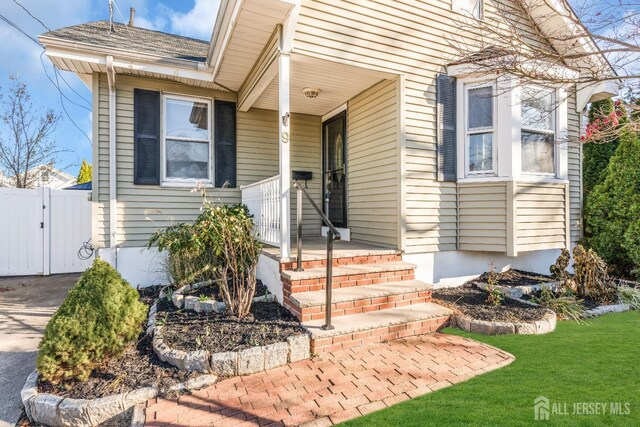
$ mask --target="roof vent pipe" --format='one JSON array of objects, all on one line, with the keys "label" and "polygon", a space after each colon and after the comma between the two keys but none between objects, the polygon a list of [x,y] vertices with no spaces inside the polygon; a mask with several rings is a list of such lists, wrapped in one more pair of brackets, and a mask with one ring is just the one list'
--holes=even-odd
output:
[{"label": "roof vent pipe", "polygon": [[130,16],[128,26],[129,27],[133,28],[134,26],[134,19],[135,11],[136,11],[134,7],[131,7],[130,10]]}]

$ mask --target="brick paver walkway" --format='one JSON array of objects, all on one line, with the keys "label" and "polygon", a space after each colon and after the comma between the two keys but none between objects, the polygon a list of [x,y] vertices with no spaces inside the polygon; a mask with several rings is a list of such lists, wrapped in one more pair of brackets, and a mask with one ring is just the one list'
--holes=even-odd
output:
[{"label": "brick paver walkway", "polygon": [[323,354],[320,358],[298,362],[256,374],[223,380],[211,387],[182,396],[175,400],[155,399],[147,402],[146,426],[224,426],[305,425],[323,426],[342,422],[451,385],[509,364],[514,360],[513,356],[497,349],[465,338],[437,333]]}]

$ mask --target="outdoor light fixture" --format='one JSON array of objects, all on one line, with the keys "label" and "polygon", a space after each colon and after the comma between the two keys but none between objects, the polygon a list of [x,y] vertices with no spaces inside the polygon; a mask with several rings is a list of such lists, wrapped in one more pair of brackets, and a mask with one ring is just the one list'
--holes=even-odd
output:
[{"label": "outdoor light fixture", "polygon": [[303,88],[303,92],[304,96],[308,99],[314,99],[318,97],[320,90],[321,89],[315,88],[305,87],[307,88]]}]

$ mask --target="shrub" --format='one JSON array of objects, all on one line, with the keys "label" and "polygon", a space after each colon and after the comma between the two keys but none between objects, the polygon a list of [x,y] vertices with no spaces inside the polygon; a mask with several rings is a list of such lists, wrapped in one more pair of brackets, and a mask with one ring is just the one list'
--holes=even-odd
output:
[{"label": "shrub", "polygon": [[252,217],[245,205],[233,205],[215,204],[210,202],[203,187],[198,186],[193,191],[200,191],[204,202],[200,213],[193,224],[177,224],[155,233],[149,241],[149,246],[157,245],[159,250],[169,252],[168,268],[175,281],[182,285],[216,278],[220,287],[220,296],[233,316],[242,317],[247,316],[255,292],[256,284],[256,267],[262,246],[255,237]]},{"label": "shrub", "polygon": [[[604,143],[588,143],[584,145],[583,154],[583,176],[584,196],[587,200],[589,195],[596,185],[602,182],[604,178],[608,164],[616,149],[619,142],[615,140]],[[589,115],[588,119],[590,124],[607,116],[614,110],[614,102],[610,99],[604,99],[592,103],[589,111]]]},{"label": "shrub", "polygon": [[85,271],[79,281],[69,292],[62,304],[47,325],[40,345],[36,363],[37,369],[42,378],[54,384],[71,380],[85,381],[95,366],[110,357],[121,354],[127,344],[138,336],[142,331],[142,324],[146,318],[147,307],[139,301],[138,292],[126,282],[114,268],[104,261],[97,259],[89,269]]},{"label": "shrub", "polygon": [[582,305],[582,301],[578,300],[575,296],[567,292],[557,296],[549,287],[543,287],[539,297],[534,297],[530,300],[535,303],[538,304],[555,312],[560,318],[570,320],[581,321],[584,314],[584,306]]},{"label": "shrub", "polygon": [[198,243],[198,233],[202,231],[203,225],[196,220],[195,224],[182,223],[174,225],[153,234],[148,243],[148,247],[156,245],[160,251],[167,251],[168,255],[166,261],[165,268],[175,287],[181,287],[185,285],[214,279],[217,260],[212,251]]},{"label": "shrub", "polygon": [[603,182],[595,187],[587,200],[585,212],[586,218],[587,244],[597,252],[609,265],[612,273],[621,276],[635,275],[640,278],[640,239],[638,235],[640,228],[640,143],[635,133],[627,131],[622,133],[620,144],[610,162]]},{"label": "shrub", "polygon": [[559,280],[561,284],[566,285],[570,275],[568,274],[567,269],[570,263],[571,257],[570,250],[563,248],[559,256],[554,264],[550,267],[550,271],[552,275],[555,279]]},{"label": "shrub", "polygon": [[219,261],[219,266],[216,270],[221,296],[231,314],[238,317],[243,317],[249,314],[249,311],[256,287],[256,268],[262,246],[255,237],[253,229],[253,220],[246,207],[242,205],[218,205],[206,204],[198,221],[207,225],[206,231],[198,235],[199,244],[212,250]]},{"label": "shrub", "polygon": [[577,245],[574,249],[573,253],[574,259],[574,273],[573,280],[576,294],[580,297],[589,298],[599,303],[612,303],[615,299],[616,291],[611,280],[608,275],[606,263],[591,249],[587,250],[581,245]]},{"label": "shrub", "polygon": [[624,285],[623,285],[618,288],[618,296],[621,303],[629,305],[633,310],[640,310],[640,289],[634,288]]},{"label": "shrub", "polygon": [[487,299],[487,303],[495,307],[502,305],[505,297],[503,292],[498,288],[498,276],[495,270],[495,268],[493,261],[489,266],[489,270],[487,274],[487,281],[488,285],[486,289],[488,293]]}]

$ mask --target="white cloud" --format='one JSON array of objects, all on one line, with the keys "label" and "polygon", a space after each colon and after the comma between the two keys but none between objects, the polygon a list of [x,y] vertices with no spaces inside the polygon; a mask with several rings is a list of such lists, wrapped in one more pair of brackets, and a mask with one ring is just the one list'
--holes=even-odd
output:
[{"label": "white cloud", "polygon": [[185,13],[173,12],[170,14],[171,26],[171,31],[178,34],[206,40],[210,39],[220,3],[220,0],[195,0],[195,5],[191,10]]}]

